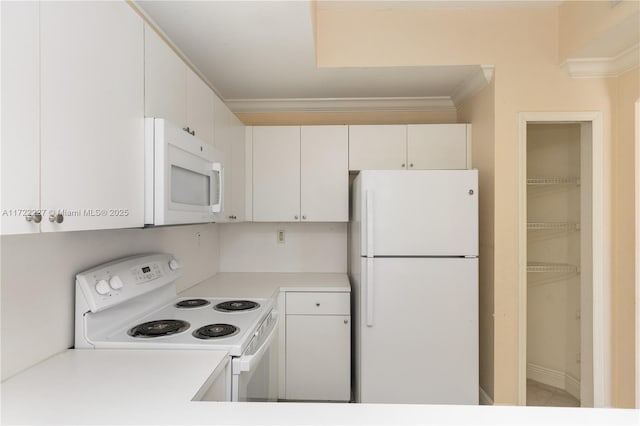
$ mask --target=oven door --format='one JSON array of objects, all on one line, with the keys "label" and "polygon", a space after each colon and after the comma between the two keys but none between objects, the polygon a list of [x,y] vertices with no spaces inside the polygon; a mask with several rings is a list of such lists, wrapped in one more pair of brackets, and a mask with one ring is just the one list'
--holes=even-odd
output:
[{"label": "oven door", "polygon": [[[153,133],[153,178],[146,172],[145,184],[150,179],[154,184],[145,187],[146,192],[145,207],[145,215],[147,211],[147,206],[153,205],[152,215],[145,217],[145,223],[159,225],[195,223],[211,222],[214,218],[214,213],[221,212],[223,200],[224,174],[222,154],[213,147],[162,119],[153,119],[153,129],[147,129]],[[150,190],[153,194],[151,199]]]},{"label": "oven door", "polygon": [[257,334],[242,355],[233,359],[232,364],[232,401],[264,402],[277,400],[278,390],[278,358],[277,347],[278,319],[277,314],[273,311],[264,322]]}]

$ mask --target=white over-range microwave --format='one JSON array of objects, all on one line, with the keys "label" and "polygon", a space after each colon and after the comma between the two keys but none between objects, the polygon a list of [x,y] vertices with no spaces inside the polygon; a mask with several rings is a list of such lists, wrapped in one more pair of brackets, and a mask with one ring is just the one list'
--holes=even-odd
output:
[{"label": "white over-range microwave", "polygon": [[145,118],[145,225],[168,225],[212,222],[222,208],[223,198],[224,170],[221,152],[184,130],[162,118]]}]

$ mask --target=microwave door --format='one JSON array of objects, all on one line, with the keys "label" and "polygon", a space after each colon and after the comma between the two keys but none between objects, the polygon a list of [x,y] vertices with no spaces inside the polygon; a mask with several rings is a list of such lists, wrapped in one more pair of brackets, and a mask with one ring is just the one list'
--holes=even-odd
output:
[{"label": "microwave door", "polygon": [[213,220],[213,214],[211,209],[219,175],[213,171],[213,166],[211,162],[191,153],[170,145],[169,149],[170,155],[166,166],[165,189],[164,194],[166,205],[166,213],[162,224],[194,223],[208,222]]}]

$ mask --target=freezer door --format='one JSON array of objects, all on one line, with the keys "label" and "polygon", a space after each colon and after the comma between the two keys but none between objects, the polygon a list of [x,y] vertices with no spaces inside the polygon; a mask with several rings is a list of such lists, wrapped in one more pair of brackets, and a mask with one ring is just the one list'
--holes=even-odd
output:
[{"label": "freezer door", "polygon": [[461,258],[436,259],[432,258],[362,258],[360,290],[358,295],[359,311],[356,327],[356,398],[359,402],[372,403],[470,404],[478,404],[479,395],[478,326],[478,260]]},{"label": "freezer door", "polygon": [[358,214],[361,225],[360,255],[365,256],[478,256],[478,191],[477,170],[429,170],[427,171],[362,171],[358,178],[359,194],[358,202],[360,206]]}]

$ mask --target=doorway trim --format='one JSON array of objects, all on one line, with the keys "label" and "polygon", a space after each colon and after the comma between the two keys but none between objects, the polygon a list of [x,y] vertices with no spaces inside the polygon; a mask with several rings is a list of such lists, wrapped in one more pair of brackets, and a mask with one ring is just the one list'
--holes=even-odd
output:
[{"label": "doorway trim", "polygon": [[640,98],[635,103],[635,140],[634,144],[635,152],[635,162],[634,166],[635,172],[635,301],[636,299],[635,307],[635,372],[635,408],[640,410],[640,267],[639,269],[640,262]]},{"label": "doorway trim", "polygon": [[609,281],[610,245],[610,230],[605,226],[604,213],[605,188],[610,187],[604,181],[604,161],[603,120],[601,112],[520,112],[518,118],[519,127],[518,150],[518,279],[517,286],[518,354],[517,374],[518,392],[518,405],[526,405],[527,328],[527,236],[526,217],[527,195],[527,124],[531,122],[557,123],[568,122],[590,122],[592,135],[592,228],[593,319],[593,407],[610,407],[611,374],[610,367],[611,354],[610,341],[610,286]]}]

